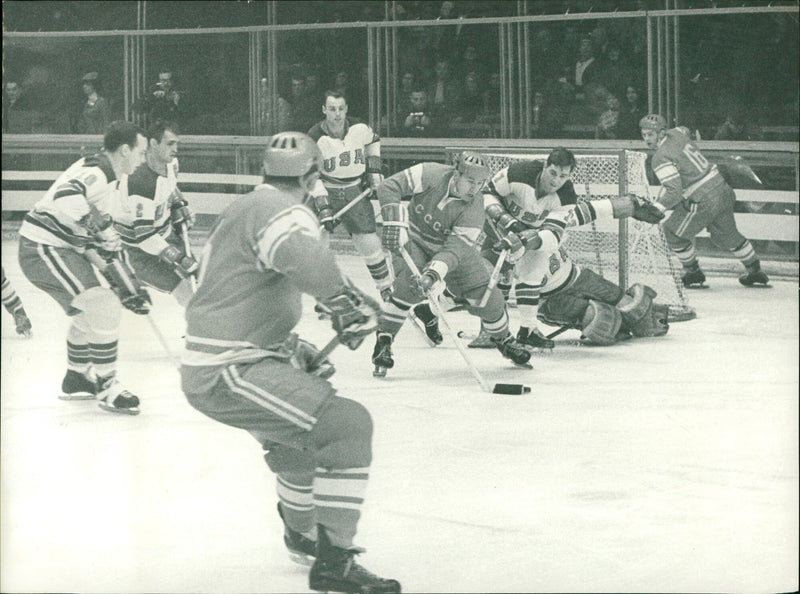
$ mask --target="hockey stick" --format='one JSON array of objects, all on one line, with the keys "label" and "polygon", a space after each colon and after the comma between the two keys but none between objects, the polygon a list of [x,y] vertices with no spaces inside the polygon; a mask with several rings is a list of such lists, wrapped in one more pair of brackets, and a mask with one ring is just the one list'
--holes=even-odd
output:
[{"label": "hockey stick", "polygon": [[500,254],[490,277],[489,282],[483,295],[478,305],[481,308],[485,307],[489,299],[492,290],[496,287],[500,277],[502,267],[508,255],[509,251],[507,248],[502,250]]},{"label": "hockey stick", "polygon": [[341,222],[341,217],[348,211],[356,205],[359,201],[372,192],[372,188],[367,188],[354,198],[338,211],[333,215],[332,220],[334,227]]},{"label": "hockey stick", "polygon": [[[184,220],[181,224],[181,233],[184,247],[185,255],[188,257],[193,258],[190,245],[188,233],[188,229],[187,225]],[[191,288],[193,293],[195,293],[197,289],[197,279],[194,274],[190,274],[189,276]]]},{"label": "hockey stick", "polygon": [[[531,391],[530,387],[519,384],[503,384],[499,383],[492,385],[483,378],[469,356],[464,347],[460,342],[447,321],[437,299],[429,295],[425,295],[433,311],[437,316],[468,367],[470,371],[483,390],[487,392],[501,394],[523,394]],[[403,245],[399,249],[401,255],[414,276],[418,278],[421,277],[421,273],[408,252]]]},{"label": "hockey stick", "polygon": [[312,370],[317,367],[325,361],[325,360],[336,347],[340,344],[340,340],[338,335],[335,335],[318,353],[314,360],[313,360],[309,366]]}]

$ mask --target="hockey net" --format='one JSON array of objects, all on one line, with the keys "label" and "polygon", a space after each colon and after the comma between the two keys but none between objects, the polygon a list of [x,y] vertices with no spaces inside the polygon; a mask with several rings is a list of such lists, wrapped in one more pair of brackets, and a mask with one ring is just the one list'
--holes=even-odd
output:
[{"label": "hockey net", "polygon": [[[662,227],[630,219],[602,219],[586,226],[569,229],[563,245],[570,257],[582,267],[592,269],[605,278],[626,288],[638,282],[652,287],[658,294],[656,303],[669,305],[669,321],[683,321],[696,317],[696,311],[687,303],[680,276],[681,264],[668,248]],[[646,154],[639,152],[626,150],[608,154],[576,156],[577,166],[571,177],[579,198],[593,200],[616,197],[630,193],[642,198],[650,199],[645,166]],[[548,155],[524,154],[483,153],[492,171],[496,172],[516,161],[535,159],[545,161]]]}]

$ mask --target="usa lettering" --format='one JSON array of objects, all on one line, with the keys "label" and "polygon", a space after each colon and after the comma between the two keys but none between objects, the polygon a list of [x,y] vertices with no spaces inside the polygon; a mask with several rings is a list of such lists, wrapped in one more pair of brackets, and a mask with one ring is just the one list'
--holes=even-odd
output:
[{"label": "usa lettering", "polygon": [[365,164],[365,158],[363,149],[357,149],[354,151],[345,151],[336,156],[323,160],[324,172],[332,172],[338,167],[346,167],[357,164]]}]

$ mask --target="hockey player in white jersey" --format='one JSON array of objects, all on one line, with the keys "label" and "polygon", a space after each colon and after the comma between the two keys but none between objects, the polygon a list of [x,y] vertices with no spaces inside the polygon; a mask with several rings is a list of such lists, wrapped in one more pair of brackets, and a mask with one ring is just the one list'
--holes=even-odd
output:
[{"label": "hockey player in white jersey", "polygon": [[[546,164],[539,161],[526,161],[515,163],[495,174],[489,184],[490,192],[484,195],[486,215],[485,231],[486,236],[481,252],[494,264],[502,248],[508,250],[508,264],[504,282],[497,284],[507,298],[511,286],[512,270],[518,281],[515,288],[521,323],[517,338],[522,343],[533,349],[552,349],[554,341],[543,336],[537,325],[538,310],[542,288],[553,268],[552,256],[557,253],[567,228],[588,224],[599,217],[632,217],[656,224],[663,216],[657,208],[632,196],[595,201],[578,201],[570,177],[576,163],[574,156],[568,149],[557,148],[549,155]],[[479,339],[469,346],[484,347],[485,340]]]},{"label": "hockey player in white jersey", "polygon": [[[62,383],[62,400],[98,399],[100,407],[114,413],[139,414],[139,398],[122,387],[116,376],[118,340],[122,305],[137,314],[147,314],[151,298],[141,286],[124,258],[121,241],[109,213],[118,200],[118,186],[120,177],[130,173],[142,162],[146,141],[143,131],[131,122],[113,122],[106,131],[101,153],[78,160],[59,176],[44,196],[25,217],[19,232],[19,260],[22,271],[31,283],[54,298],[70,318],[67,340],[67,371]],[[101,269],[112,289],[102,287],[95,273],[95,266]]]},{"label": "hockey player in white jersey", "polygon": [[186,253],[182,233],[191,228],[194,218],[177,185],[178,163],[177,155],[179,139],[176,124],[158,119],[147,128],[148,146],[144,162],[129,176],[123,178],[120,183],[120,201],[112,214],[115,226],[127,248],[130,262],[140,280],[152,287],[163,292],[172,293],[180,304],[185,306],[192,294],[189,277],[196,272],[198,265],[191,253]]},{"label": "hockey player in white jersey", "polygon": [[264,159],[264,183],[223,210],[212,230],[201,257],[198,288],[186,308],[187,334],[181,369],[183,391],[191,405],[214,420],[249,431],[263,448],[266,462],[277,476],[278,510],[285,524],[284,540],[293,558],[314,560],[309,575],[310,589],[359,593],[401,592],[397,580],[378,578],[352,560],[360,550],[353,545],[371,465],[372,421],[369,413],[360,403],[338,396],[327,379],[335,372],[332,365],[315,347],[292,332],[301,317],[302,293],[312,295],[326,308],[341,342],[355,350],[377,326],[378,305],[345,279],[320,234],[319,221],[304,203],[308,192],[318,178],[321,161],[319,149],[308,135],[297,132],[283,132],[270,137]]}]

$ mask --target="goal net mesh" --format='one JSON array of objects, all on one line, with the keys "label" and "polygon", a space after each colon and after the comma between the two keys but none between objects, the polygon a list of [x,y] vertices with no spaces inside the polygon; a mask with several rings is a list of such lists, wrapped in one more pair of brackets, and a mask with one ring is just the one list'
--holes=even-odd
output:
[{"label": "goal net mesh", "polygon": [[[596,221],[589,225],[569,229],[563,244],[570,257],[582,267],[591,269],[610,281],[620,284],[624,289],[636,283],[642,283],[654,288],[658,295],[654,302],[669,305],[670,321],[692,320],[696,314],[687,301],[680,278],[681,264],[668,248],[662,227],[631,219],[619,220],[615,219]],[[629,193],[642,198],[650,199],[645,166],[646,154],[627,150],[609,154],[576,156],[577,166],[572,175],[572,180],[579,199],[595,200],[616,197]],[[535,159],[545,161],[547,154],[519,154],[483,153],[492,171],[496,172],[516,161]]]}]

